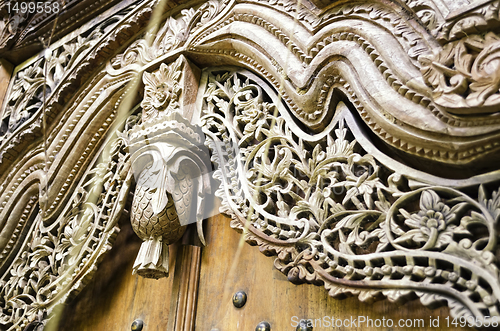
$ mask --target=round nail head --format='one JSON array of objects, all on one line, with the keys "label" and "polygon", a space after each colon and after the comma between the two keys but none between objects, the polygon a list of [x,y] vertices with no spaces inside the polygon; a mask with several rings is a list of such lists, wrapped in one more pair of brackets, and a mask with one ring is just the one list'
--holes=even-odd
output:
[{"label": "round nail head", "polygon": [[296,331],[313,331],[313,329],[312,325],[309,324],[303,320],[299,323],[299,324],[296,329]]},{"label": "round nail head", "polygon": [[233,305],[237,308],[241,308],[246,304],[247,298],[247,294],[243,291],[239,291],[234,294],[232,299],[233,303]]},{"label": "round nail head", "polygon": [[265,321],[263,321],[258,324],[255,330],[256,331],[270,331],[271,329],[271,327],[269,323]]},{"label": "round nail head", "polygon": [[143,328],[143,321],[139,319],[138,319],[134,321],[133,322],[131,326],[131,330],[134,331],[141,331]]}]

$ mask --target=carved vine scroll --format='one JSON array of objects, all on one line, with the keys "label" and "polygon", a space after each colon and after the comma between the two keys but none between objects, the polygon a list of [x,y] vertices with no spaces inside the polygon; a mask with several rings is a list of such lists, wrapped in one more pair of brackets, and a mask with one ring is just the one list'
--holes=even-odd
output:
[{"label": "carved vine scroll", "polygon": [[500,190],[498,186],[479,186],[472,197],[457,189],[421,182],[417,187],[409,185],[409,177],[380,163],[362,148],[354,134],[349,126],[358,125],[342,102],[336,107],[339,111],[322,135],[311,135],[294,124],[281,100],[271,93],[262,81],[249,72],[221,68],[208,71],[206,87],[202,94],[204,127],[213,156],[212,160],[219,168],[215,175],[222,182],[218,194],[224,201],[221,210],[233,217],[231,226],[244,233],[246,241],[253,245],[258,245],[263,253],[276,256],[275,265],[294,283],[311,283],[324,286],[334,298],[354,294],[362,301],[372,301],[382,296],[399,303],[418,298],[424,305],[434,307],[445,301],[451,309],[452,315],[479,318],[499,316],[498,237],[497,229],[500,218]]},{"label": "carved vine scroll", "polygon": [[[127,126],[124,131],[118,131],[110,140],[103,151],[102,160],[95,160],[82,179],[79,188],[73,192],[71,200],[55,222],[51,223],[43,220],[42,215],[36,207],[34,223],[25,239],[25,248],[13,261],[8,273],[2,277],[0,289],[0,304],[2,311],[0,318],[0,325],[10,330],[23,330],[32,322],[44,324],[51,315],[54,308],[76,295],[91,278],[97,269],[97,265],[105,254],[110,249],[119,230],[116,224],[125,205],[131,181],[130,163],[125,136],[131,126]],[[133,115],[129,121],[129,125],[138,119]]]},{"label": "carved vine scroll", "polygon": [[[413,0],[371,1],[220,0],[169,3],[158,29],[147,30],[147,22],[159,2],[151,0],[138,0],[114,9],[112,18],[99,17],[58,41],[42,54],[16,69],[1,112],[0,143],[0,326],[8,330],[22,330],[31,322],[44,323],[55,307],[80,290],[113,240],[117,219],[134,178],[128,166],[137,165],[136,185],[154,181],[154,185],[135,187],[133,222],[151,248],[163,248],[163,238],[142,229],[153,225],[145,221],[175,209],[180,219],[184,213],[181,207],[200,197],[208,186],[205,142],[210,150],[212,163],[218,166],[215,176],[221,183],[217,194],[224,200],[222,211],[233,216],[232,226],[245,233],[247,241],[278,257],[274,265],[296,283],[305,282],[324,285],[332,296],[356,295],[365,302],[384,297],[397,302],[418,299],[431,308],[446,301],[454,316],[498,316],[500,294],[498,264],[500,112],[499,107],[499,1],[480,1],[458,9],[452,1]],[[136,266],[155,276],[166,274],[162,258],[145,254]],[[116,128],[124,119],[118,111],[128,97],[142,118],[131,117],[123,130]],[[143,217],[141,204],[151,197],[155,188],[163,190],[153,214]],[[185,163],[194,167],[188,178],[201,174],[199,185],[185,185]],[[188,81],[184,75],[187,62],[205,71],[200,80],[194,70]],[[202,204],[189,212],[199,221]],[[113,140],[113,148],[105,152],[104,143]],[[198,93],[198,103],[184,102]],[[42,138],[42,118],[47,129]],[[12,43],[12,36],[0,36]]]}]

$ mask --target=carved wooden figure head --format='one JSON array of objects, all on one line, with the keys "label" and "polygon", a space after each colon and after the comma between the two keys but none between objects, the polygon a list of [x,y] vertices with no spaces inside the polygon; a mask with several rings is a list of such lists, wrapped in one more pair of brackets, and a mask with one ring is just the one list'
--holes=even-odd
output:
[{"label": "carved wooden figure head", "polygon": [[134,265],[133,272],[145,277],[157,279],[168,275],[168,246],[181,238],[189,223],[196,223],[200,240],[204,244],[202,225],[204,206],[204,198],[210,189],[208,173],[209,158],[208,151],[204,145],[204,135],[199,127],[190,123],[182,114],[180,98],[183,90],[180,84],[183,66],[187,60],[180,56],[176,61],[169,65],[162,63],[157,71],[150,73],[145,72],[143,76],[145,87],[145,96],[141,104],[143,109],[143,123],[129,132],[129,146],[132,156],[132,168],[137,182],[132,205],[131,218],[133,229],[144,242],[141,247]]}]

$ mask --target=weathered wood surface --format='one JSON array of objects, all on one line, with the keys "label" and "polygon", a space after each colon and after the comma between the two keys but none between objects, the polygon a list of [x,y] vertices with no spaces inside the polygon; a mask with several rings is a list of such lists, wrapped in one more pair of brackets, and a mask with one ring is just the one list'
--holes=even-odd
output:
[{"label": "weathered wood surface", "polygon": [[[86,286],[84,291],[68,306],[64,310],[57,330],[89,331],[96,330],[130,330],[132,322],[136,319],[144,320],[145,330],[171,330],[168,326],[171,307],[171,300],[174,277],[170,277],[157,280],[144,278],[137,275],[132,275],[132,266],[142,241],[135,235],[129,224],[124,224],[112,250],[101,263],[94,279]],[[171,271],[173,276],[175,267],[174,262],[177,246],[173,244],[171,254]]]},{"label": "weathered wood surface", "polygon": [[81,331],[106,330],[130,330],[134,320],[139,319],[144,322],[144,330],[163,330],[190,331],[194,330],[194,320],[197,296],[196,290],[198,282],[201,252],[201,248],[194,246],[181,246],[177,243],[170,246],[170,276],[159,280],[149,279],[136,275],[132,275],[132,269],[134,261],[142,241],[135,235],[128,220],[122,219],[121,231],[112,250],[104,259],[99,267],[95,278],[86,286],[84,291],[71,303],[65,307],[60,319],[53,319],[47,327],[47,331],[64,330]]},{"label": "weathered wood surface", "polygon": [[[500,127],[498,1],[476,1],[466,6],[451,4],[454,0],[427,1],[437,8],[422,8],[420,1],[312,1],[302,8],[301,2],[245,1],[195,1],[183,4],[169,2],[164,7],[155,1],[130,2],[117,2],[109,19],[104,12],[84,25],[82,15],[64,29],[78,29],[54,43],[47,50],[16,68],[1,114],[0,145],[0,293],[0,329],[26,331],[90,282],[97,263],[115,239],[115,225],[130,189],[130,151],[123,139],[141,121],[133,114],[115,139],[109,135],[119,122],[120,110],[131,110],[140,100],[146,126],[178,124],[180,132],[190,124],[203,127],[224,193],[220,195],[241,231],[248,217],[255,216],[246,240],[258,244],[263,252],[280,254],[274,265],[293,281],[324,282],[338,294],[347,294],[363,287],[362,301],[385,295],[399,301],[416,292],[429,306],[448,302],[455,316],[499,317],[498,243]],[[258,320],[268,319],[274,327],[288,327],[292,316],[317,318],[346,307],[349,318],[368,311],[385,318],[385,305],[339,304],[316,292],[319,288],[287,286],[268,260],[242,245],[235,249],[238,236],[217,228],[224,220],[216,218],[209,230],[217,234],[205,252],[198,329],[220,325],[224,329],[253,329]],[[80,323],[98,328],[128,328],[133,318],[142,317],[150,327],[192,331],[196,308],[200,249],[178,246],[173,249],[171,281],[150,283],[128,275],[128,242],[124,241],[105,262],[87,294],[68,307],[61,329],[78,329]],[[178,82],[158,73],[181,61],[184,56],[203,70],[200,89],[196,72],[187,82],[189,99],[176,98]],[[35,30],[21,24],[2,24],[13,43],[20,29],[37,31],[24,40],[35,40],[50,24],[50,16]],[[236,287],[245,287],[254,301],[240,311],[233,311],[229,300]],[[97,159],[109,137],[116,148]],[[144,94],[128,87],[137,79],[143,79]],[[54,39],[64,34],[54,21]],[[413,303],[410,314],[425,314]],[[73,316],[87,311],[93,319]],[[247,310],[246,326],[238,321]],[[388,308],[387,314],[401,314],[400,310]],[[5,85],[0,72],[0,92]]]}]

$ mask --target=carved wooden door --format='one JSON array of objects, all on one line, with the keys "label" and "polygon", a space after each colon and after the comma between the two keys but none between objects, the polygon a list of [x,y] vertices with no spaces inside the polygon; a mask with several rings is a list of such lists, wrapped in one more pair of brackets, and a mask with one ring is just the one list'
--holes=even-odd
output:
[{"label": "carved wooden door", "polygon": [[[3,25],[14,31],[17,23],[38,38],[48,31],[59,40],[14,69],[3,99],[0,133],[0,329],[11,330],[326,330],[420,330],[499,326],[498,223],[500,216],[500,131],[498,1],[411,1],[221,0],[178,2],[140,0],[108,3],[109,7],[89,1],[87,10],[69,2],[60,18],[85,13],[86,22],[53,19],[54,28],[50,31],[40,15],[9,15]],[[27,42],[24,33],[11,32],[3,45],[11,60]]]}]

